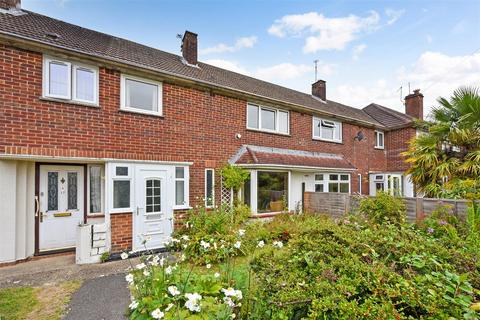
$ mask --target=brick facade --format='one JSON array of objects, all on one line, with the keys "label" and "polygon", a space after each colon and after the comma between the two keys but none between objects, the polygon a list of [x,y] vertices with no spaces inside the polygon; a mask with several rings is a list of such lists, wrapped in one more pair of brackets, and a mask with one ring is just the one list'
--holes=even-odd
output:
[{"label": "brick facade", "polygon": [[132,213],[119,213],[115,214],[112,214],[110,218],[111,228],[111,248],[112,252],[116,252],[127,251],[132,249]]},{"label": "brick facade", "polygon": [[[399,155],[414,134],[414,129],[408,128],[386,133],[385,150],[374,149],[374,129],[343,122],[343,144],[312,140],[312,115],[290,110],[290,136],[246,130],[246,100],[216,94],[210,91],[181,86],[170,82],[163,82],[163,117],[120,111],[120,78],[121,72],[112,67],[99,66],[99,107],[88,106],[42,99],[42,54],[0,44],[0,153],[26,155],[177,161],[186,161],[194,163],[190,168],[190,205],[197,205],[204,196],[204,168],[219,168],[244,144],[329,153],[341,154],[358,169],[352,176],[352,192],[358,192],[358,174],[362,174],[362,193],[368,193],[368,171],[404,170],[405,166]],[[131,214],[111,214],[112,251],[127,250],[132,246]],[[360,141],[353,139],[360,130],[366,138]],[[218,174],[216,174],[216,195],[220,195]],[[237,134],[241,135],[240,139],[235,138]]]}]

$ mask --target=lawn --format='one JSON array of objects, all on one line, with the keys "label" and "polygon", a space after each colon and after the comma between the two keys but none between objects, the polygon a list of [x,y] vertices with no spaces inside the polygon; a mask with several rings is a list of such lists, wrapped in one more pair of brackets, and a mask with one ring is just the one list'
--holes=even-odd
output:
[{"label": "lawn", "polygon": [[291,215],[283,214],[268,222],[247,221],[248,210],[241,207],[232,212],[221,208],[213,211],[200,208],[191,213],[186,228],[178,232],[169,245],[176,260],[164,259],[156,255],[145,255],[140,264],[134,265],[126,278],[130,285],[133,300],[129,307],[131,319],[317,319],[479,319],[480,283],[480,255],[479,226],[458,220],[439,207],[430,218],[417,225],[405,223],[405,209],[399,200],[387,195],[381,195],[374,200],[366,201],[360,206],[361,211],[337,221],[318,214]]},{"label": "lawn", "polygon": [[0,320],[29,319],[49,320],[61,319],[70,300],[71,295],[80,287],[81,281],[67,281],[62,283],[45,285],[38,287],[20,287],[0,289]]}]

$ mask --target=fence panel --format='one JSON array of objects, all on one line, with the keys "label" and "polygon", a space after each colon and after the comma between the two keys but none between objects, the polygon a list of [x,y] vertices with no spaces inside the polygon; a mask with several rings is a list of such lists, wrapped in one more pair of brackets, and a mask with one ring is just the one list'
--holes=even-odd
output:
[{"label": "fence panel", "polygon": [[[320,213],[327,214],[335,218],[340,218],[348,212],[356,212],[362,199],[370,196],[363,196],[335,193],[305,192],[305,202],[304,207],[306,212]],[[440,207],[444,207],[450,213],[458,216],[462,221],[466,219],[469,202],[465,200],[439,199],[423,198],[402,198],[406,206],[407,221],[412,222],[421,220],[429,216]]]}]

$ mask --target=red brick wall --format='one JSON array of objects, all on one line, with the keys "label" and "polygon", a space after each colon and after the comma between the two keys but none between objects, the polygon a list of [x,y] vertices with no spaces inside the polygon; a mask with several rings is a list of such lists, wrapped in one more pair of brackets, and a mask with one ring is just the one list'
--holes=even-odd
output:
[{"label": "red brick wall", "polygon": [[[290,113],[291,137],[246,130],[246,101],[167,83],[163,87],[163,118],[120,111],[120,71],[100,67],[100,108],[42,100],[42,54],[0,45],[0,153],[8,153],[73,156],[190,161],[194,163],[191,167],[190,197],[192,205],[197,204],[204,195],[204,167],[219,167],[233,155],[242,144],[248,144],[341,154],[359,169],[352,177],[352,191],[356,192],[358,188],[357,173],[361,173],[363,177],[363,192],[368,193],[367,175],[369,170],[387,170],[386,151],[374,149],[374,130],[343,123],[343,144],[311,140],[312,115],[295,112]],[[352,139],[360,129],[367,138],[359,142]],[[394,135],[386,144],[388,152],[390,145],[396,146]],[[242,135],[241,139],[234,138],[237,133]],[[217,173],[216,187],[220,185]],[[217,200],[220,192],[216,190]]]},{"label": "red brick wall", "polygon": [[404,171],[408,168],[408,164],[405,161],[405,157],[400,154],[407,150],[410,142],[416,135],[416,129],[411,127],[392,131],[386,133],[385,138],[385,144],[387,152],[387,171]]},{"label": "red brick wall", "polygon": [[128,251],[132,249],[132,233],[133,235],[132,226],[132,213],[119,213],[115,214],[111,214],[110,218],[111,224],[111,251],[114,252]]}]

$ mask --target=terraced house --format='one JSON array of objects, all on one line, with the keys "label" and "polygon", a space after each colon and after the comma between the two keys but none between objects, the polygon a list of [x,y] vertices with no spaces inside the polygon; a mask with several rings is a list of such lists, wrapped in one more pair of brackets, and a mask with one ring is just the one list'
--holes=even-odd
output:
[{"label": "terraced house", "polygon": [[251,177],[242,190],[242,201],[249,205],[254,216],[272,215],[281,210],[286,201],[289,211],[301,211],[303,191],[374,194],[378,189],[409,196],[415,192],[405,173],[406,166],[400,154],[415,135],[414,118],[422,118],[423,96],[418,90],[405,98],[406,114],[373,103],[363,109],[357,109],[327,99],[326,81],[320,80],[313,84],[310,95],[206,64],[197,60],[197,35],[187,31],[183,37],[180,56],[20,9],[20,0],[0,0],[0,263],[13,262],[36,255],[75,249],[79,224],[94,225],[87,242],[95,243],[92,255],[105,251],[142,250],[142,240],[148,238],[148,248],[161,248],[185,212],[194,205],[203,204],[209,207],[220,204],[226,192],[222,187],[219,168],[228,162],[248,169]]}]

